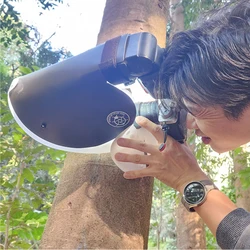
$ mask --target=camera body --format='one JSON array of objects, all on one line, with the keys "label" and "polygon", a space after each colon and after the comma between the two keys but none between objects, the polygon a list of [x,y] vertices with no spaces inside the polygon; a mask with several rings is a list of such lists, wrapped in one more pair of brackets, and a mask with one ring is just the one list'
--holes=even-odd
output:
[{"label": "camera body", "polygon": [[180,143],[183,143],[186,139],[186,131],[187,133],[186,124],[186,114],[187,114],[184,110],[180,110],[177,105],[173,100],[169,99],[160,99],[150,102],[146,102],[136,103],[136,106],[137,116],[143,116],[147,118],[153,122],[157,124],[160,124],[162,127],[167,125],[168,129],[167,133]]}]

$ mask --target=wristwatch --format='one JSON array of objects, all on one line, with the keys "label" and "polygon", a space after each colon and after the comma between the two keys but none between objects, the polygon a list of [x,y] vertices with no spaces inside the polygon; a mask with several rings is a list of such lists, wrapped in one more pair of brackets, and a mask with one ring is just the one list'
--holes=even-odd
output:
[{"label": "wristwatch", "polygon": [[195,210],[194,208],[199,206],[205,202],[206,200],[207,195],[210,191],[214,189],[218,189],[215,185],[211,180],[202,180],[200,181],[195,181],[188,183],[184,189],[184,192],[181,201],[183,202],[182,203],[189,212],[195,212]]}]

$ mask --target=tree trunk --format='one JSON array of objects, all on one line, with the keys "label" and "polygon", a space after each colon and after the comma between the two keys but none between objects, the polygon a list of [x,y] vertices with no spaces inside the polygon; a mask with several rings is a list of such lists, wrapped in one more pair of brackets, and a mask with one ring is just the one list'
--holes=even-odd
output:
[{"label": "tree trunk", "polygon": [[148,178],[131,181],[124,179],[120,170],[114,164],[108,154],[97,155],[75,154],[72,153],[67,156],[50,214],[43,237],[41,248],[48,249],[88,249],[97,248],[118,249],[125,248],[129,249],[146,247],[150,215],[152,179]]},{"label": "tree trunk", "polygon": [[199,217],[197,213],[191,213],[186,210],[184,206],[180,203],[177,208],[176,211],[176,226],[177,244],[176,248],[179,249],[206,249],[206,242],[205,235],[204,224],[200,217]]},{"label": "tree trunk", "polygon": [[[146,178],[134,180],[125,180],[122,176],[122,171],[117,168],[111,159],[110,154],[95,155],[75,154],[69,153],[66,158],[57,189],[56,194],[41,243],[40,249],[90,249],[95,248],[104,249],[145,249],[147,246],[152,196],[153,178]],[[118,0],[107,0],[100,32],[98,36],[98,44],[117,36],[127,33],[149,32],[156,36],[159,45],[165,48],[166,26],[167,20],[166,16],[168,4],[168,0],[128,0],[124,1]]]},{"label": "tree trunk", "polygon": [[237,152],[236,149],[233,153],[234,169],[234,173],[236,174],[236,178],[234,183],[236,191],[236,204],[237,206],[245,209],[248,211],[250,211],[250,188],[246,189],[243,189],[242,186],[240,179],[237,175],[239,172],[247,167],[249,167],[247,161],[247,157],[249,157],[249,152],[247,152],[247,148],[246,146],[242,146],[241,148],[241,152],[235,153]]},{"label": "tree trunk", "polygon": [[100,30],[98,37],[98,43],[102,43],[109,39],[120,35],[129,33],[131,34],[139,32],[148,32],[152,34],[157,38],[158,44],[161,47],[165,47],[166,42],[166,38],[167,16],[169,5],[169,0],[128,0],[124,1],[118,0],[107,0],[103,18]]},{"label": "tree trunk", "polygon": [[184,9],[181,2],[183,2],[180,0],[170,0],[170,12],[171,24],[171,28],[170,37],[176,33],[184,30]]}]

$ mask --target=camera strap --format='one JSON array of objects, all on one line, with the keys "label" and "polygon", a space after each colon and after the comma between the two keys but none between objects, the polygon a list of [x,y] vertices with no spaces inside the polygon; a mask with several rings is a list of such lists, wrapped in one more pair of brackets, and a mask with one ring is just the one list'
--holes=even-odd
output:
[{"label": "camera strap", "polygon": [[102,53],[101,60],[99,67],[103,75],[104,75],[108,82],[112,83],[117,81],[117,79],[123,79],[123,77],[117,69],[117,53],[119,45],[121,38],[121,36],[119,36],[105,42]]},{"label": "camera strap", "polygon": [[162,129],[164,133],[164,138],[163,142],[159,147],[159,151],[161,152],[166,148],[167,134],[168,136],[169,125],[165,124],[163,126],[162,124]]}]

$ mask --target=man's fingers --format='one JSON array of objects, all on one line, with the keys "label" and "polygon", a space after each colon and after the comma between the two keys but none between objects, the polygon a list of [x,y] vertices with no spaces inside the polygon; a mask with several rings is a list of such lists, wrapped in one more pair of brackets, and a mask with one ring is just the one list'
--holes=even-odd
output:
[{"label": "man's fingers", "polygon": [[124,162],[131,162],[137,164],[151,164],[153,163],[152,159],[153,158],[148,156],[150,155],[146,155],[134,154],[133,155],[121,153],[117,153],[115,154],[115,158],[117,161]]},{"label": "man's fingers", "polygon": [[141,116],[137,116],[135,121],[136,121],[137,125],[138,124],[142,127],[148,130],[156,139],[160,144],[163,140],[164,136],[164,134],[162,130],[160,125],[157,125],[146,118]]},{"label": "man's fingers", "polygon": [[[161,126],[156,124],[152,122],[148,119],[144,117],[140,116],[136,117],[136,123],[137,123],[142,127],[146,129],[154,135],[154,136],[160,144],[163,143],[164,137],[164,133]],[[167,144],[177,143],[176,142],[176,140],[170,136],[168,134],[167,137]]]},{"label": "man's fingers", "polygon": [[138,150],[142,152],[147,152],[145,153],[153,154],[158,152],[158,149],[154,146],[156,145],[146,144],[145,142],[141,142],[136,140],[124,138],[120,138],[117,140],[117,144],[122,147],[132,148]]},{"label": "man's fingers", "polygon": [[140,178],[148,176],[153,176],[153,175],[152,171],[150,167],[140,170],[134,171],[131,171],[125,172],[123,175],[124,178],[129,179],[133,179]]}]

